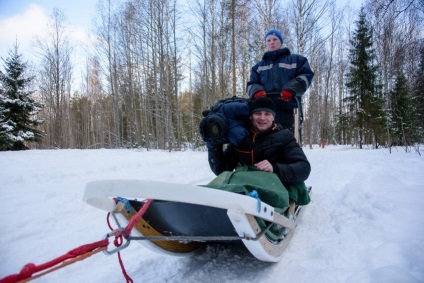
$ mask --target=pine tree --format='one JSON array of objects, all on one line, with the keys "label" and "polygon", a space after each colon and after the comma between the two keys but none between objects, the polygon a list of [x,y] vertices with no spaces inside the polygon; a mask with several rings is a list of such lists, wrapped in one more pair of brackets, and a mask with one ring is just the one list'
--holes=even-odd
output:
[{"label": "pine tree", "polygon": [[373,47],[373,38],[372,31],[369,24],[366,19],[366,15],[363,6],[359,15],[359,19],[356,23],[357,27],[353,34],[352,38],[350,42],[351,46],[349,53],[350,66],[347,76],[347,81],[346,85],[350,93],[345,99],[351,115],[345,115],[353,118],[350,121],[352,127],[357,131],[356,136],[358,136],[360,149],[364,141],[365,133],[372,132],[374,140],[378,144],[378,138],[382,131],[384,115],[382,109],[383,101],[379,96],[380,88],[377,82],[377,73],[378,67],[375,63],[375,51]]},{"label": "pine tree", "polygon": [[42,120],[32,119],[30,118],[42,110],[42,105],[32,99],[30,95],[34,92],[27,89],[34,77],[25,77],[25,71],[27,67],[26,63],[22,62],[21,56],[18,52],[18,46],[15,44],[14,50],[9,51],[9,57],[3,60],[5,64],[4,66],[5,72],[0,72],[0,150],[20,150],[27,149],[24,143],[26,141],[37,141],[43,137],[43,132],[33,128],[43,122]]},{"label": "pine tree", "polygon": [[412,100],[410,95],[408,89],[407,81],[403,73],[397,75],[394,89],[391,92],[392,111],[391,115],[392,119],[391,126],[391,130],[393,142],[393,145],[407,145],[407,138],[411,128],[412,117],[413,117],[411,112]]},{"label": "pine tree", "polygon": [[415,110],[417,122],[417,142],[424,143],[424,41],[420,48],[420,62],[417,70],[415,76],[412,93],[413,93],[413,105],[415,106]]}]

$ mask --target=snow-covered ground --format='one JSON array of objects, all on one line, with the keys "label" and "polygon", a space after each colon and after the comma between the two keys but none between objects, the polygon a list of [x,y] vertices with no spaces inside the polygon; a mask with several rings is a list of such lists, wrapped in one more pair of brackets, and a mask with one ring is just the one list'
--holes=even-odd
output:
[{"label": "snow-covered ground", "polygon": [[[121,253],[128,274],[137,282],[336,282],[360,283],[371,282],[424,282],[424,158],[416,153],[405,153],[402,148],[397,148],[390,154],[387,149],[372,150],[366,149],[361,150],[348,146],[332,146],[322,149],[317,147],[304,149],[312,165],[312,173],[306,184],[313,186],[312,202],[308,206],[292,240],[281,261],[275,264],[261,262],[239,247],[212,246],[205,251],[190,257],[181,258],[157,254],[134,242]],[[88,205],[82,201],[85,185],[89,181],[103,179],[140,179],[166,181],[187,184],[207,184],[214,176],[208,165],[206,152],[176,152],[133,150],[104,150],[37,150],[17,152],[0,152],[0,194],[2,202],[0,209],[1,220],[0,225],[0,278],[16,273],[27,263],[42,264],[57,257],[78,246],[100,240],[108,231],[105,212]],[[33,282],[125,282],[116,255],[109,256],[99,253],[87,259],[58,270],[38,279]]]}]

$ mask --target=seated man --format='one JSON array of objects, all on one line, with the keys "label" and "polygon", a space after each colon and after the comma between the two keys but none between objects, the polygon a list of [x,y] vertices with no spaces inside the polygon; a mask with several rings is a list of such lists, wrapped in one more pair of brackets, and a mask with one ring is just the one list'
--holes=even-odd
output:
[{"label": "seated man", "polygon": [[[250,136],[248,141],[244,140],[238,147],[230,143],[224,152],[222,144],[208,149],[208,160],[212,171],[217,175],[225,171],[233,171],[239,163],[243,165],[255,165],[258,170],[275,173],[279,178],[285,187],[289,190],[290,204],[290,213],[294,214],[294,203],[300,194],[304,194],[304,192],[298,192],[299,188],[296,184],[301,183],[306,190],[303,183],[308,177],[311,171],[311,167],[302,149],[298,144],[290,131],[282,128],[281,125],[274,123],[275,113],[276,106],[271,99],[264,97],[253,101],[250,108],[250,117],[251,123]],[[298,203],[303,205],[308,203]],[[309,202],[309,196],[306,201]]]}]

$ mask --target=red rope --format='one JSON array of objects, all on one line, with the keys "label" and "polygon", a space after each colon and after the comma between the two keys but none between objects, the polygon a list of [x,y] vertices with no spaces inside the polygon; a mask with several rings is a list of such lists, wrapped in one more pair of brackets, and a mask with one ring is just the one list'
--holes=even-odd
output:
[{"label": "red rope", "polygon": [[[131,277],[128,274],[123,263],[120,252],[117,252],[118,256],[118,260],[121,268],[121,270],[125,278],[127,283],[133,283],[133,281]],[[122,245],[123,241],[123,236],[121,232],[120,234],[116,235],[113,243],[116,247],[120,247]],[[110,213],[108,213],[107,218],[107,224],[111,231],[114,231],[113,227],[111,226],[110,219]]]},{"label": "red rope", "polygon": [[153,201],[154,200],[150,199],[146,201],[142,207],[137,213],[137,214],[132,217],[129,222],[126,228],[125,229],[124,234],[123,232],[124,237],[128,237],[130,234],[133,228],[147,210],[150,205]]},{"label": "red rope", "polygon": [[[123,233],[119,234],[115,236],[114,245],[117,247],[121,246],[123,242],[123,237],[128,237],[134,227],[147,210],[150,205],[153,201],[154,200],[147,200],[143,205],[141,209],[131,218],[128,224]],[[118,259],[123,275],[125,278],[127,283],[131,283],[135,282],[133,280],[128,274],[123,263],[120,252],[118,252]],[[111,231],[115,231],[111,225],[109,219],[109,215],[111,214],[108,214],[107,221],[107,223]]]},{"label": "red rope", "polygon": [[112,213],[108,212],[106,219],[107,220],[107,224],[110,230],[113,231],[114,230],[110,223],[110,214]]},{"label": "red rope", "polygon": [[[55,259],[38,266],[32,263],[26,264],[18,274],[14,274],[0,279],[0,283],[15,283],[21,281],[29,281],[74,262],[71,260],[76,258],[76,261],[85,258],[101,250],[106,250],[109,244],[108,238],[89,244],[83,245],[74,249],[63,255]],[[147,210],[153,200],[147,200],[141,209],[130,219],[129,223],[123,232],[116,235],[114,242],[115,246],[118,247],[122,245],[123,241],[123,237],[128,237],[136,224]],[[133,280],[128,275],[124,266],[119,251],[118,254],[118,258],[122,271],[127,283],[133,283]],[[108,226],[113,231],[109,221],[109,212],[107,219]],[[40,271],[45,271],[44,273],[33,276],[36,273],[42,272]],[[61,263],[63,265],[55,267],[55,266]]]},{"label": "red rope", "polygon": [[122,260],[120,252],[118,252],[118,260],[123,274],[125,278],[127,283],[132,283],[134,282],[132,278],[130,277],[126,271],[125,267]]},{"label": "red rope", "polygon": [[103,239],[103,240],[81,246],[69,251],[69,252],[55,259],[40,265],[36,265],[32,263],[26,264],[18,274],[10,275],[0,280],[0,283],[14,283],[23,280],[31,278],[35,273],[43,271],[53,267],[67,260],[72,259],[85,254],[90,253],[95,250],[103,247],[107,247],[109,243],[109,239]]}]

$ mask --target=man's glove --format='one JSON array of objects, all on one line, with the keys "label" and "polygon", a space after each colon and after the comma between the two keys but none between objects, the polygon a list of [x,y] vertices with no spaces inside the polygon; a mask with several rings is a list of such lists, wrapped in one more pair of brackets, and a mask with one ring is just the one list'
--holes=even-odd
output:
[{"label": "man's glove", "polygon": [[254,99],[258,99],[259,98],[264,97],[266,96],[266,92],[264,90],[260,90],[260,91],[255,92],[253,96]]},{"label": "man's glove", "polygon": [[293,96],[293,93],[291,91],[283,89],[281,93],[281,98],[282,100],[287,102],[291,100]]}]

